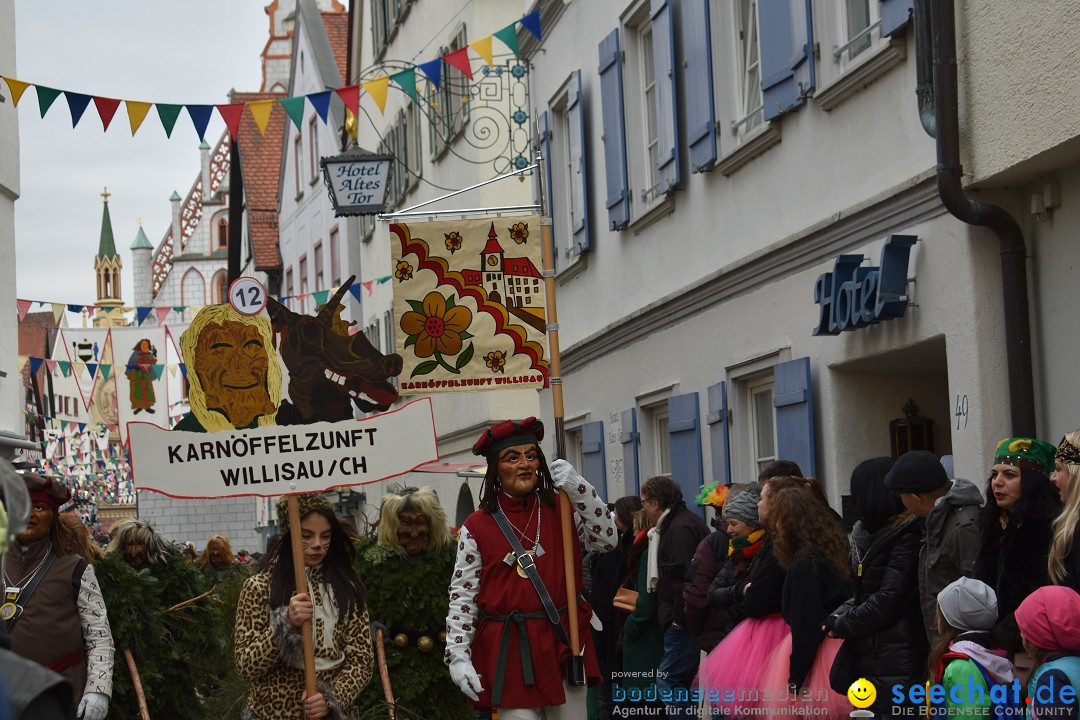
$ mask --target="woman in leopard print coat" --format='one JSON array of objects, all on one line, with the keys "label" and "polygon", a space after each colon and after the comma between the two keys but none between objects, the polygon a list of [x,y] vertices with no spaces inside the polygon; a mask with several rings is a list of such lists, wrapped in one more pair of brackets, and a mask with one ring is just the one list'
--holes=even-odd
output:
[{"label": "woman in leopard print coat", "polygon": [[[246,581],[238,603],[235,637],[237,670],[249,685],[248,703],[243,720],[295,720],[299,718],[347,720],[356,697],[372,676],[373,656],[364,586],[353,568],[354,548],[329,504],[320,496],[302,494],[299,498],[303,555],[309,593],[293,594],[293,565],[285,497],[278,502],[280,537],[267,552],[263,570]],[[304,664],[300,625],[309,618],[312,622],[318,692],[309,697],[304,688]]]}]

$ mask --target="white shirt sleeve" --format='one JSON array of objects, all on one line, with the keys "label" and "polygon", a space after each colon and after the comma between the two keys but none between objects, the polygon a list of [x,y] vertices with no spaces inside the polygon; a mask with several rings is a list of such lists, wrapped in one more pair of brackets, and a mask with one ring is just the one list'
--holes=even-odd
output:
[{"label": "white shirt sleeve", "polygon": [[464,525],[459,532],[457,557],[449,589],[450,596],[449,609],[446,621],[446,647],[444,659],[448,665],[456,658],[471,660],[471,643],[475,634],[477,613],[476,598],[480,585],[482,560],[477,543]]},{"label": "white shirt sleeve", "polygon": [[566,461],[556,460],[553,466],[557,463],[561,465],[558,472],[553,472],[558,489],[566,491],[576,514],[575,520],[579,538],[586,551],[608,552],[616,547],[618,538],[615,524],[605,504],[591,485]]},{"label": "white shirt sleeve", "polygon": [[84,692],[99,692],[111,697],[114,650],[113,640],[104,602],[93,566],[88,563],[82,575],[77,601],[77,605],[84,642],[87,668],[87,679]]}]

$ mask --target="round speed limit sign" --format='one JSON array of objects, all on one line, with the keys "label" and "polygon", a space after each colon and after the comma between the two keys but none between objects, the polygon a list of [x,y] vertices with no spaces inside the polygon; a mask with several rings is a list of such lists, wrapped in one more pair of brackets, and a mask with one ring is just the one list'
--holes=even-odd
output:
[{"label": "round speed limit sign", "polygon": [[229,303],[240,314],[251,316],[260,313],[267,305],[267,294],[265,288],[256,278],[245,276],[236,279],[230,286],[228,291]]}]

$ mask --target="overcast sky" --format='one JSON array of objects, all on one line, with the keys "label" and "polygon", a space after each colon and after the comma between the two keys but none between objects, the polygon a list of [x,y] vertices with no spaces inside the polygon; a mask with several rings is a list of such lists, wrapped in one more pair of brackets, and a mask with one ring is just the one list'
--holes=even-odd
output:
[{"label": "overcast sky", "polygon": [[[185,110],[168,140],[153,108],[133,139],[123,103],[105,134],[92,101],[74,131],[64,95],[57,98],[44,119],[40,117],[35,89],[28,88],[18,106],[21,196],[15,203],[18,298],[92,305],[96,297],[93,260],[98,248],[102,216],[102,189],[107,186],[112,227],[123,265],[122,294],[128,305],[133,301],[130,245],[136,234],[140,217],[147,236],[156,247],[172,222],[169,198],[175,189],[183,198],[199,174],[198,137]],[[87,94],[152,102],[208,104],[226,103],[228,90],[257,91],[261,83],[260,54],[270,34],[265,0],[63,0],[15,0],[17,68],[0,68],[20,80]],[[213,147],[225,126],[215,111],[205,137]],[[9,97],[0,112],[13,112]]]}]

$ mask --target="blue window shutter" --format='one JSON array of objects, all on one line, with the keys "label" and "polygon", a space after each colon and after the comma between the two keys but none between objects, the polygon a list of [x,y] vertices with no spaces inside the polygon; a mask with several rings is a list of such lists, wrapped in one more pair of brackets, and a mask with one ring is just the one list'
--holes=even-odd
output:
[{"label": "blue window shutter", "polygon": [[658,155],[659,186],[666,194],[681,184],[681,164],[679,154],[674,48],[674,25],[669,0],[651,0],[651,17],[657,111]]},{"label": "blue window shutter", "polygon": [[689,152],[692,172],[700,172],[713,164],[717,156],[716,129],[714,101],[709,0],[683,0],[682,11],[682,43],[685,60],[685,95]]},{"label": "blue window shutter", "polygon": [[696,511],[700,516],[704,517],[704,509],[693,504],[703,482],[703,470],[701,432],[698,409],[699,409],[697,392],[678,396],[674,396],[668,399],[668,428],[670,443],[672,478],[680,488],[688,507]]},{"label": "blue window shutter", "polygon": [[806,475],[816,476],[816,461],[813,398],[809,358],[801,358],[774,365],[774,405],[776,417],[777,447],[777,458],[795,461]]},{"label": "blue window shutter", "polygon": [[760,51],[764,113],[765,120],[771,120],[788,111],[801,105],[815,88],[815,70],[812,50],[813,40],[810,0],[766,0],[758,4]]},{"label": "blue window shutter", "polygon": [[629,216],[629,189],[625,137],[625,119],[621,52],[617,27],[599,45],[599,72],[607,194],[606,203],[610,230],[620,230],[627,226]]},{"label": "blue window shutter", "polygon": [[[543,183],[544,196],[540,201],[545,204],[547,214],[551,219],[551,233],[553,238],[560,238],[558,225],[555,216],[551,183],[552,173],[552,163],[551,154],[552,146],[549,125],[549,113],[545,111],[539,114],[537,122],[538,144],[542,159],[542,171],[545,179]],[[558,252],[552,253],[554,266],[558,268]]]},{"label": "blue window shutter", "polygon": [[709,426],[711,459],[712,463],[712,481],[727,485],[731,485],[728,409],[726,390],[726,383],[722,381],[707,388],[707,412],[706,421]]},{"label": "blue window shutter", "polygon": [[891,37],[902,33],[911,19],[913,12],[913,0],[880,0],[881,36],[886,37]]},{"label": "blue window shutter", "polygon": [[637,495],[639,491],[639,463],[638,456],[639,438],[636,420],[636,408],[631,408],[621,412],[621,423],[620,441],[622,445],[624,485],[623,495]]},{"label": "blue window shutter", "polygon": [[570,183],[573,207],[571,216],[572,232],[575,251],[579,254],[590,249],[589,219],[588,212],[588,177],[587,173],[584,106],[581,88],[581,74],[579,69],[571,75],[568,90],[567,115],[569,130],[569,163],[571,171]]},{"label": "blue window shutter", "polygon": [[596,490],[602,500],[607,503],[607,488],[603,421],[598,421],[582,424],[582,475]]}]

